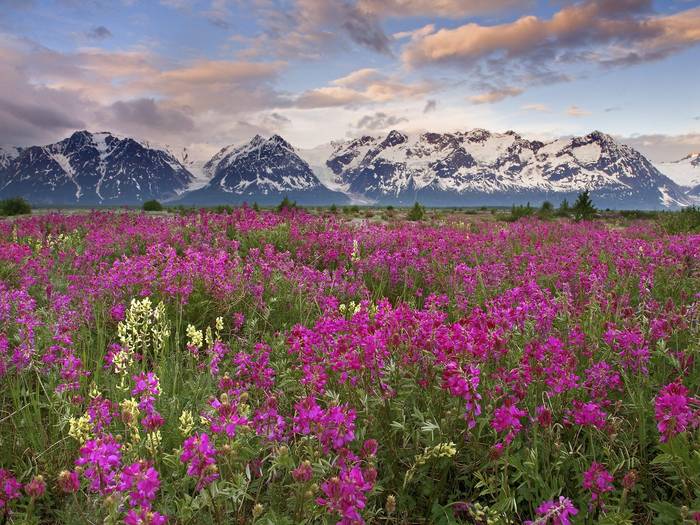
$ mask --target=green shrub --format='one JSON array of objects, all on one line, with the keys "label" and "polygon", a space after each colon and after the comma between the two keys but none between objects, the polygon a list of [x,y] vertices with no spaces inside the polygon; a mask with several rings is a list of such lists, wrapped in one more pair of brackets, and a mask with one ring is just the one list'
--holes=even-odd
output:
[{"label": "green shrub", "polygon": [[666,212],[660,213],[658,219],[660,224],[665,231],[670,234],[674,234],[700,232],[700,208],[693,206],[674,212]]},{"label": "green shrub", "polygon": [[536,211],[528,202],[525,206],[521,205],[513,205],[510,214],[503,219],[507,222],[515,222],[525,217],[529,217],[534,215]]},{"label": "green shrub", "polygon": [[27,214],[31,214],[31,206],[26,200],[20,197],[16,197],[0,201],[0,216],[13,216]]},{"label": "green shrub", "polygon": [[296,209],[297,205],[295,201],[291,201],[286,194],[283,199],[277,207],[277,211],[280,212],[286,210]]},{"label": "green shrub", "polygon": [[425,210],[423,206],[422,207],[417,201],[408,213],[407,219],[413,221],[419,221],[423,220],[425,214]]},{"label": "green shrub", "polygon": [[143,203],[143,211],[155,211],[155,212],[164,210],[162,204],[158,201],[154,199],[150,200]]}]

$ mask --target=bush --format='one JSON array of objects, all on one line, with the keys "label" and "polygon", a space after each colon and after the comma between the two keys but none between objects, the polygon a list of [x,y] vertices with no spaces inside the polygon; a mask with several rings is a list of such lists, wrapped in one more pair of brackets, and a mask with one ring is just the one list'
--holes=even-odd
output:
[{"label": "bush", "polygon": [[676,212],[666,212],[659,214],[659,222],[664,230],[670,234],[674,234],[700,232],[700,208],[692,206]]},{"label": "bush", "polygon": [[334,214],[336,214],[338,213],[338,209],[335,203],[333,203],[330,207],[330,212]]},{"label": "bush", "polygon": [[162,211],[164,209],[163,208],[162,204],[158,201],[154,199],[155,200],[150,200],[143,203],[143,211],[152,212]]},{"label": "bush", "polygon": [[533,216],[536,210],[528,202],[525,206],[519,205],[518,206],[514,205],[512,206],[510,214],[503,219],[507,222],[514,222],[520,220],[521,218]]},{"label": "bush", "polygon": [[0,216],[13,216],[27,214],[31,214],[31,206],[26,200],[20,197],[16,197],[0,201]]},{"label": "bush", "polygon": [[285,195],[283,199],[277,207],[277,211],[279,212],[287,210],[295,209],[297,206],[296,202],[291,200]]},{"label": "bush", "polygon": [[413,221],[419,221],[423,220],[425,214],[425,210],[423,206],[422,207],[417,201],[408,213],[407,219]]}]

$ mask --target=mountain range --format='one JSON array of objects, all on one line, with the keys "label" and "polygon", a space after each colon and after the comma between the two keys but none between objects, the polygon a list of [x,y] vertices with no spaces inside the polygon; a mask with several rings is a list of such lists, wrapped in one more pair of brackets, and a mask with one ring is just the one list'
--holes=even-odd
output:
[{"label": "mountain range", "polygon": [[527,202],[537,205],[546,200],[556,204],[564,199],[573,200],[580,191],[589,190],[597,207],[621,209],[672,209],[700,202],[700,153],[673,162],[654,165],[639,152],[598,131],[583,136],[562,138],[547,142],[526,139],[514,132],[492,133],[482,128],[461,132],[408,134],[393,130],[383,136],[366,136],[328,143],[312,149],[296,149],[279,135],[253,137],[247,144],[225,146],[209,160],[193,159],[189,152],[104,132],[77,131],[62,141],[49,145],[24,147],[0,146],[0,198],[22,196],[33,204],[58,206],[135,205],[150,199],[188,205],[206,205],[251,203],[274,204],[286,196],[304,205],[346,204],[352,202],[383,205],[409,205],[416,201],[432,206],[467,206],[523,204]]}]

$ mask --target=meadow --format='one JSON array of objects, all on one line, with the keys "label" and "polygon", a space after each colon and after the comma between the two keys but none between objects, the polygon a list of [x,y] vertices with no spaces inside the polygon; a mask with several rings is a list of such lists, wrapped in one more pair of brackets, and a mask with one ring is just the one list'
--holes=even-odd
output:
[{"label": "meadow", "polygon": [[341,213],[240,209],[157,215],[131,212],[51,213],[0,221],[0,523],[57,524],[410,524],[700,524],[700,233],[665,230],[656,220],[576,221],[565,218],[543,220],[531,214],[510,222],[453,211],[411,222],[395,215],[373,222]]}]

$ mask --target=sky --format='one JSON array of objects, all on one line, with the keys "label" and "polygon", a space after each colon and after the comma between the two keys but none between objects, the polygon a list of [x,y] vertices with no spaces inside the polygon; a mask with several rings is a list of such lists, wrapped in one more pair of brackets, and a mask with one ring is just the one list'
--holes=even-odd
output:
[{"label": "sky", "polygon": [[227,145],[242,143],[256,134],[278,134],[302,149],[363,134],[380,135],[390,130],[442,132],[483,128],[497,132],[513,130],[528,138],[546,139],[601,130],[639,149],[654,161],[674,160],[700,149],[700,0],[230,0],[0,0],[0,144],[24,145],[52,143],[77,130],[108,131],[190,150],[203,159]]}]

